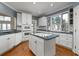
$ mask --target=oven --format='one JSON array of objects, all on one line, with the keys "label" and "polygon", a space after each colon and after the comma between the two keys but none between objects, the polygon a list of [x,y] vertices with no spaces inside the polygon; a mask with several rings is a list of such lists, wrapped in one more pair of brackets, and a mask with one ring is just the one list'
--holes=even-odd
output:
[{"label": "oven", "polygon": [[31,32],[31,30],[27,30],[25,31],[24,29],[23,34],[23,38],[28,38]]}]

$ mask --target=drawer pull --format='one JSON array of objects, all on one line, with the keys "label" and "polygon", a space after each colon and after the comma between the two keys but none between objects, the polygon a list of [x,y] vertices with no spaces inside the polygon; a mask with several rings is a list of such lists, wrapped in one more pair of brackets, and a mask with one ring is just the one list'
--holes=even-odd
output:
[{"label": "drawer pull", "polygon": [[7,38],[7,40],[10,40],[10,38]]},{"label": "drawer pull", "polygon": [[37,41],[35,41],[35,44],[37,44]]}]

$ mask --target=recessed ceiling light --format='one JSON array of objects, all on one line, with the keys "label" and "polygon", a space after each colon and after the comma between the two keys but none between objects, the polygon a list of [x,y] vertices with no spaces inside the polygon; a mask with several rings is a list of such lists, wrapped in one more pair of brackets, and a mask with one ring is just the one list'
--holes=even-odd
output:
[{"label": "recessed ceiling light", "polygon": [[33,4],[36,4],[36,2],[33,2]]},{"label": "recessed ceiling light", "polygon": [[50,6],[53,6],[53,4],[50,4]]}]

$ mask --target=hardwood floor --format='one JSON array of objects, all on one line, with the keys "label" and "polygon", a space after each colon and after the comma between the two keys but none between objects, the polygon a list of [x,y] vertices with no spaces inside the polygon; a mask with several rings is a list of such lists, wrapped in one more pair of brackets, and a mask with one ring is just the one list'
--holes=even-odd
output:
[{"label": "hardwood floor", "polygon": [[77,56],[77,54],[76,54],[71,50],[62,46],[58,45],[56,45],[56,56]]},{"label": "hardwood floor", "polygon": [[[29,42],[27,41],[28,42],[24,42],[20,44],[16,47],[4,54],[2,55],[5,56],[35,56],[31,51],[29,48]],[[56,56],[75,56],[77,55],[70,50],[58,45],[56,45]]]}]

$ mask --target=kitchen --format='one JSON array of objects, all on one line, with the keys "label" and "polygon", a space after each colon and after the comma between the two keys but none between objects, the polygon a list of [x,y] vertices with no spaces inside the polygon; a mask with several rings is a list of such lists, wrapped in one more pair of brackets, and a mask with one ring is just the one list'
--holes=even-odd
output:
[{"label": "kitchen", "polygon": [[[30,53],[32,57],[33,55],[38,56],[75,56],[79,55],[79,48],[78,43],[79,45],[78,41],[79,42],[78,36],[79,30],[78,32],[79,25],[78,27],[79,21],[78,13],[79,9],[79,5],[78,2],[51,2],[53,3],[49,2],[0,2],[0,41],[1,39],[0,44],[0,55],[3,56],[1,55],[8,56],[6,55],[13,56],[30,56]],[[15,52],[12,52],[17,49],[20,45],[21,45],[23,46],[22,47],[21,51],[25,50],[24,51],[24,53],[20,51],[20,47],[15,53],[16,54],[11,54]],[[23,45],[22,44],[24,43],[26,45]],[[20,55],[17,55],[17,53],[20,54]],[[63,50],[67,50],[67,52],[65,51]],[[23,54],[25,54],[26,55],[21,55]],[[61,47],[62,51],[60,49]],[[29,51],[28,53],[26,52]],[[63,53],[64,52],[66,53]]]}]

